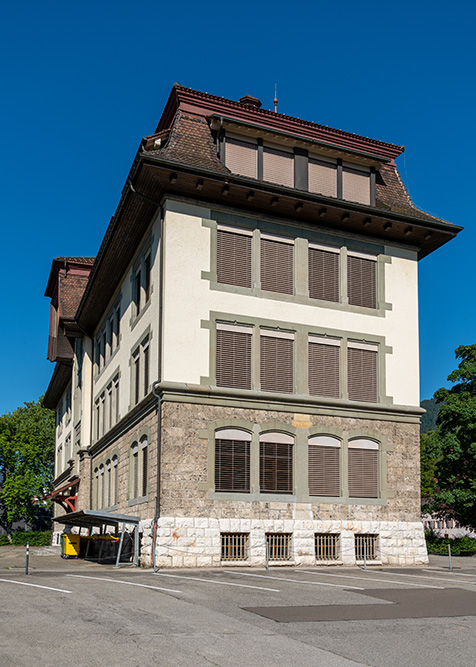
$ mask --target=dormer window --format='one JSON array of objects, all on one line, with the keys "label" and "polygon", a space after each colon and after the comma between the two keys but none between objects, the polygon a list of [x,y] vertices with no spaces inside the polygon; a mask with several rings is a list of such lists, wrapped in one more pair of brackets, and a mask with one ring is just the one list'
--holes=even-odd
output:
[{"label": "dormer window", "polygon": [[244,176],[252,178],[257,178],[257,141],[249,138],[240,138],[227,134],[226,138],[225,163],[231,172]]},{"label": "dormer window", "polygon": [[370,205],[370,169],[353,164],[347,163],[343,163],[342,196],[344,200]]}]

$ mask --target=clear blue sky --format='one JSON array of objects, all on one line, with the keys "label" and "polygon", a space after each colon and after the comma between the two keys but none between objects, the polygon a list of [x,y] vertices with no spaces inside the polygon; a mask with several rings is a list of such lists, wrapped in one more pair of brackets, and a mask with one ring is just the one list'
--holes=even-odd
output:
[{"label": "clear blue sky", "polygon": [[247,92],[260,98],[267,109],[272,107],[274,84],[278,84],[279,112],[406,146],[405,158],[399,158],[399,169],[417,206],[466,228],[460,237],[420,263],[421,397],[431,397],[455,365],[454,348],[476,341],[474,297],[474,153],[475,62],[474,37],[476,6],[473,2],[356,2],[352,0],[299,2],[177,3],[107,1],[74,3],[53,1],[43,2],[4,3],[0,23],[1,89],[0,124],[2,247],[1,275],[3,298],[0,337],[0,414],[38,397],[46,388],[54,367],[46,360],[49,302],[43,295],[53,256],[62,255],[95,255],[116,204],[141,137],[153,132],[173,82],[236,100]]}]

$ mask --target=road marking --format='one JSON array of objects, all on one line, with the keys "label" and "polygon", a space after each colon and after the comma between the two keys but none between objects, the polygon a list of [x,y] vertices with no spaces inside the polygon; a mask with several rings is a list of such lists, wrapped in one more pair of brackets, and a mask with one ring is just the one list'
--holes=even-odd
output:
[{"label": "road marking", "polygon": [[262,575],[232,571],[228,571],[229,574],[233,574],[243,576],[248,576],[259,577],[268,579],[272,579],[303,584],[321,585],[324,586],[339,587],[349,589],[361,590],[365,590],[364,588],[347,585],[342,585],[329,583],[310,581],[304,581],[292,579],[281,577],[277,577],[269,575]]},{"label": "road marking", "polygon": [[403,582],[391,580],[381,579],[382,578],[373,579],[370,577],[361,577],[354,575],[347,575],[326,573],[320,572],[316,572],[303,570],[300,572],[321,576],[327,576],[343,578],[357,579],[369,581],[375,581],[387,583],[391,583],[399,585],[408,585],[417,587],[432,588],[443,590],[445,587],[438,586],[434,586],[422,584],[418,584],[409,582]]},{"label": "road marking", "polygon": [[[451,576],[446,578],[442,577],[428,577],[424,575],[419,575],[399,573],[392,572],[392,576],[397,576],[412,577],[423,578],[431,580],[439,580],[454,583],[463,583],[472,585],[476,585],[476,581],[467,581],[455,579],[451,582]],[[460,576],[465,576],[463,575],[457,575]],[[473,575],[468,575],[471,576]]]},{"label": "road marking", "polygon": [[141,587],[167,592],[178,593],[182,592],[178,590],[162,588],[138,583],[121,580],[91,576],[71,574],[67,574],[66,576],[90,579],[110,582]]},{"label": "road marking", "polygon": [[[475,575],[468,573],[462,573],[460,574],[452,571],[448,571],[449,576],[471,576],[476,577],[476,573]],[[424,571],[431,572],[437,574],[441,574],[445,573],[440,570],[437,570],[439,571],[427,569],[425,567]]]},{"label": "road marking", "polygon": [[44,589],[65,593],[72,593],[72,591],[61,589],[46,586],[29,583],[14,580],[6,579],[0,579],[0,581],[8,583],[18,584],[21,585],[34,587]]},{"label": "road marking", "polygon": [[228,582],[224,582],[201,578],[195,577],[177,575],[167,574],[157,572],[153,574],[157,576],[162,576],[178,578],[198,581],[230,586],[241,587],[268,591],[275,592],[280,592],[280,589],[275,589],[256,586],[249,585],[239,584]]}]

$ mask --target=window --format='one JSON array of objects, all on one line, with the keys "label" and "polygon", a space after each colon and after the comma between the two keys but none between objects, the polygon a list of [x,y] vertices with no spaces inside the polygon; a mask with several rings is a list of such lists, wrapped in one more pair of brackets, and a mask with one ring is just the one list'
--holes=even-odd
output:
[{"label": "window", "polygon": [[309,174],[309,192],[316,193],[332,197],[337,197],[337,166],[335,161],[329,160],[321,156],[317,157],[309,156],[308,172]]},{"label": "window", "polygon": [[135,405],[148,394],[150,382],[150,355],[149,336],[146,336],[137,347],[132,354],[132,377],[131,384],[132,404]]},{"label": "window", "polygon": [[326,534],[315,533],[315,552],[316,560],[337,560],[339,553],[339,534]]},{"label": "window", "polygon": [[113,380],[112,404],[112,412],[115,423],[119,422],[119,374]]},{"label": "window", "polygon": [[348,391],[349,399],[358,401],[377,402],[378,398],[377,363],[378,346],[367,344],[348,341]]},{"label": "window", "polygon": [[293,493],[293,447],[294,441],[293,437],[282,433],[265,433],[260,436],[260,491],[264,493]]},{"label": "window", "polygon": [[105,507],[109,507],[112,505],[111,498],[111,483],[112,481],[111,476],[112,474],[111,461],[107,459],[105,469],[106,469],[105,484]]},{"label": "window", "polygon": [[145,296],[145,302],[147,303],[150,297],[151,277],[151,256],[149,252],[145,258],[144,267],[145,274],[144,278],[145,282],[144,286]]},{"label": "window", "polygon": [[138,404],[140,397],[140,348],[137,348],[136,352],[133,355],[133,382],[134,400],[134,404]]},{"label": "window", "polygon": [[309,390],[310,395],[339,398],[340,394],[340,340],[331,339],[310,335],[308,341]]},{"label": "window", "polygon": [[99,509],[99,470],[97,466],[94,470],[94,488],[93,501],[94,509]]},{"label": "window", "polygon": [[375,309],[377,307],[376,298],[376,275],[377,257],[349,251],[347,260],[348,270],[347,283],[348,281],[348,294],[349,304]]},{"label": "window", "polygon": [[245,389],[251,389],[251,355],[252,327],[230,325],[217,323],[216,360],[216,380],[217,386],[230,387]]},{"label": "window", "polygon": [[274,147],[266,145],[263,150],[263,180],[289,187],[293,187],[293,183],[294,157],[293,153],[284,150],[280,147]]},{"label": "window", "polygon": [[309,294],[310,298],[334,302],[339,302],[339,250],[310,243],[308,252],[309,254]]},{"label": "window", "polygon": [[143,361],[143,368],[144,372],[143,375],[144,377],[143,394],[145,397],[148,393],[149,389],[149,349],[150,351],[149,342],[149,338],[145,338],[147,339],[142,343]]},{"label": "window", "polygon": [[220,283],[252,288],[252,233],[244,230],[232,230],[219,227],[217,231],[217,280]]},{"label": "window", "polygon": [[365,498],[376,498],[379,496],[378,473],[378,443],[372,440],[366,439],[351,439],[348,444],[348,484],[350,497]]},{"label": "window", "polygon": [[294,334],[290,333],[267,330],[260,330],[260,381],[262,390],[286,393],[292,393],[294,388],[293,376]]},{"label": "window", "polygon": [[117,306],[117,307],[114,313],[114,348],[117,348],[119,346],[120,326],[120,306]]},{"label": "window", "polygon": [[140,315],[141,307],[141,271],[140,269],[135,273],[134,284],[134,300],[136,312],[136,316]]},{"label": "window", "polygon": [[355,550],[355,556],[357,561],[368,560],[376,560],[378,551],[378,535],[374,534],[357,534],[354,536]]},{"label": "window", "polygon": [[148,442],[146,437],[141,440],[141,462],[142,466],[141,475],[141,486],[142,496],[146,496],[148,488]]},{"label": "window", "polygon": [[249,533],[221,533],[221,561],[248,560],[249,537]]},{"label": "window", "polygon": [[139,480],[139,450],[138,443],[134,442],[131,448],[131,456],[132,454],[131,463],[131,488],[130,490],[131,498],[138,498]]},{"label": "window", "polygon": [[340,462],[341,442],[337,438],[330,436],[322,435],[309,438],[309,462],[308,466],[309,484],[309,495],[336,497],[340,496]]},{"label": "window", "polygon": [[103,508],[104,506],[104,475],[105,469],[103,464],[102,463],[99,467],[99,489],[98,496],[99,508]]},{"label": "window", "polygon": [[116,454],[112,459],[112,472],[111,495],[111,504],[115,506],[118,502],[118,458]]},{"label": "window", "polygon": [[294,244],[292,240],[261,234],[261,241],[260,251],[261,261],[261,289],[269,291],[288,294],[293,294],[294,290],[293,285],[294,260],[293,258]]},{"label": "window", "polygon": [[353,164],[344,163],[343,168],[342,184],[343,192],[343,199],[349,201],[370,205],[370,169]]},{"label": "window", "polygon": [[272,561],[279,561],[290,560],[291,556],[291,543],[292,535],[283,533],[266,533],[266,544],[267,560]]},{"label": "window", "polygon": [[215,491],[242,492],[250,492],[250,461],[251,435],[247,432],[235,429],[224,429],[216,431],[215,437]]},{"label": "window", "polygon": [[257,178],[257,146],[256,141],[250,140],[240,139],[227,135],[226,139],[225,158],[225,164],[231,172],[244,176],[252,178]]}]

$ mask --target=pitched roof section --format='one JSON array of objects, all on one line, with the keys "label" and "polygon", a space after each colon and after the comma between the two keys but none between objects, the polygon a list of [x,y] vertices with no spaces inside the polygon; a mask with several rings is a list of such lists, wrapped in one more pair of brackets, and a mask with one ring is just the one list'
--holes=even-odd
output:
[{"label": "pitched roof section", "polygon": [[[204,116],[184,112],[179,109],[174,119],[167,138],[167,133],[161,132],[161,148],[154,148],[154,141],[155,135],[146,138],[143,144],[147,155],[153,155],[178,164],[201,168],[224,174],[231,173],[217,157],[217,148],[209,124]],[[417,208],[412,201],[394,164],[390,163],[383,163],[377,175],[376,188],[376,208],[385,211],[392,211],[396,213],[403,213],[419,219],[446,222]],[[252,109],[257,112],[262,110]]]},{"label": "pitched roof section", "polygon": [[156,130],[159,132],[170,128],[177,110],[191,113],[195,115],[208,117],[212,115],[225,116],[245,122],[249,122],[275,130],[289,132],[300,137],[305,137],[345,149],[369,152],[377,156],[389,159],[393,159],[403,152],[405,147],[373,139],[341,130],[281,114],[261,108],[209,94],[196,91],[175,83]]}]

